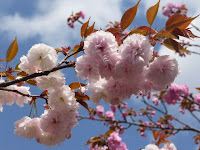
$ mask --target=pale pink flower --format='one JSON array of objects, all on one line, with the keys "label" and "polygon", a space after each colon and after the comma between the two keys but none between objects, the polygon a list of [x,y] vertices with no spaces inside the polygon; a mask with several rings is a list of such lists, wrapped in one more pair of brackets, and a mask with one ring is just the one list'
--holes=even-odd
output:
[{"label": "pale pink flower", "polygon": [[158,86],[159,88],[155,90],[160,90],[164,89],[167,85],[169,85],[173,82],[175,78],[178,74],[179,73],[178,62],[172,57],[168,55],[164,55],[166,56],[162,56],[155,58],[155,59],[150,65],[147,72],[146,76],[148,80],[152,82],[152,84],[154,84]]},{"label": "pale pink flower", "polygon": [[89,56],[85,55],[81,56],[77,58],[76,67],[75,69],[77,73],[77,76],[82,78],[84,80],[88,80],[86,79],[93,80],[98,80],[99,78],[99,74],[98,65],[96,61],[96,60]]},{"label": "pale pink flower", "polygon": [[156,145],[152,144],[149,144],[145,147],[146,148],[141,150],[159,150],[159,149]]},{"label": "pale pink flower", "polygon": [[15,129],[14,133],[18,135],[20,137],[22,136],[28,139],[37,138],[39,137],[42,131],[39,126],[40,118],[36,118],[30,119],[32,118],[26,116],[24,117],[20,120],[14,123],[16,129]]},{"label": "pale pink flower", "polygon": [[43,90],[50,90],[58,88],[63,86],[64,84],[65,86],[65,79],[64,74],[63,74],[59,71],[55,71],[57,72],[53,72],[48,75],[49,76],[44,76],[38,77],[36,78],[37,84],[38,87]]},{"label": "pale pink flower", "polygon": [[128,60],[131,64],[137,67],[142,67],[148,64],[151,59],[152,59],[153,55],[153,50],[154,50],[152,45],[150,44],[148,39],[144,36],[140,34],[133,34],[129,36],[123,41],[123,43],[119,48],[119,52],[121,55],[122,59],[124,59]]},{"label": "pale pink flower", "polygon": [[91,91],[90,100],[92,102],[96,104],[98,104],[99,103],[102,98],[106,103],[110,101],[109,100],[107,92],[105,89],[105,85],[107,82],[107,80],[105,79],[101,79],[101,77],[98,81],[94,82],[90,82],[88,85],[88,91]]},{"label": "pale pink flower", "polygon": [[64,137],[65,135],[65,134],[63,135],[64,131],[65,132],[67,124],[65,119],[67,118],[65,116],[61,111],[53,110],[48,109],[50,110],[45,110],[44,114],[41,115],[40,126],[43,131],[43,132],[47,132],[51,134],[59,134],[57,135],[62,134]]},{"label": "pale pink flower", "polygon": [[93,57],[93,58],[98,60],[102,58],[104,55],[108,56],[112,55],[112,54],[117,52],[118,46],[118,45],[113,34],[109,32],[106,32],[102,30],[101,30],[94,33],[93,33],[86,38],[84,42],[84,52],[89,56]]},{"label": "pale pink flower", "polygon": [[69,86],[65,85],[61,87],[56,89],[52,92],[49,94],[49,98],[48,102],[49,106],[53,109],[62,110],[66,110],[70,111],[71,110],[75,110],[79,109],[79,106],[77,102],[76,101],[75,97],[75,93],[71,91],[71,88]]},{"label": "pale pink flower", "polygon": [[163,148],[159,149],[162,150],[177,150],[177,149],[173,143],[168,143],[164,144]]},{"label": "pale pink flower", "polygon": [[115,69],[116,62],[120,59],[119,55],[115,54],[114,54],[110,56],[103,56],[101,60],[99,62],[99,73],[101,76],[101,78],[105,78],[105,79],[109,80],[110,77],[113,76]]},{"label": "pale pink flower", "polygon": [[111,111],[107,111],[106,114],[105,114],[107,119],[113,121],[114,119],[114,113]]},{"label": "pale pink flower", "polygon": [[118,80],[110,79],[105,85],[106,96],[108,97],[109,101],[112,105],[117,105],[124,101],[125,99],[129,99],[133,92],[133,88],[127,83],[120,80]]},{"label": "pale pink flower", "polygon": [[57,59],[58,57],[56,52],[54,48],[51,47],[44,44],[37,44],[33,46],[32,46],[27,55],[28,61],[32,66],[37,66],[35,67],[42,70],[42,71],[51,69],[56,66]]},{"label": "pale pink flower", "polygon": [[114,132],[111,134],[110,135],[107,139],[109,149],[112,150],[128,150],[125,143],[123,142],[122,141],[120,136],[119,138],[119,133],[115,132]]},{"label": "pale pink flower", "polygon": [[183,84],[184,85],[179,85],[175,83],[172,83],[167,92],[164,96],[165,97],[163,97],[165,101],[169,104],[176,104],[178,100],[179,102],[181,99],[181,95],[186,97],[189,96],[189,89],[187,85]]},{"label": "pale pink flower", "polygon": [[37,70],[36,66],[35,66],[29,62],[27,57],[23,55],[20,59],[21,62],[20,63],[18,67],[23,71],[27,73],[28,74],[32,74],[37,72]]}]

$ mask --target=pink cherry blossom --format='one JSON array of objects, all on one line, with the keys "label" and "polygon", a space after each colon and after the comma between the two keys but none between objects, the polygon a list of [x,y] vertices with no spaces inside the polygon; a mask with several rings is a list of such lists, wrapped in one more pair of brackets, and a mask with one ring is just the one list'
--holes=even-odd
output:
[{"label": "pink cherry blossom", "polygon": [[175,78],[178,74],[179,73],[178,62],[172,57],[168,55],[164,55],[166,56],[162,56],[155,58],[155,59],[150,65],[147,72],[146,76],[148,80],[149,80],[154,84],[158,86],[159,87],[155,90],[160,90],[164,89],[167,85],[169,85],[173,82]]},{"label": "pink cherry blossom", "polygon": [[116,132],[114,132],[111,134],[110,135],[107,139],[109,149],[112,150],[128,150],[125,143],[123,142],[122,142],[121,138],[120,138],[118,133]]},{"label": "pink cherry blossom", "polygon": [[87,55],[93,57],[93,58],[98,60],[102,58],[104,56],[108,56],[112,55],[112,54],[117,52],[118,46],[114,36],[110,32],[106,32],[101,30],[102,31],[98,31],[94,33],[93,33],[85,39],[84,44],[84,51],[86,54]]},{"label": "pink cherry blossom", "polygon": [[99,78],[99,74],[98,65],[96,61],[96,60],[89,56],[85,55],[81,56],[77,58],[76,67],[75,69],[77,73],[77,76],[82,78],[84,80],[88,80],[86,79],[93,80],[98,80]]},{"label": "pink cherry blossom", "polygon": [[61,87],[56,89],[52,92],[49,94],[49,98],[48,102],[49,106],[53,109],[56,109],[61,111],[62,110],[66,110],[70,111],[71,110],[75,110],[79,109],[79,106],[77,102],[76,101],[75,97],[75,93],[71,91],[70,87],[66,85],[65,85]]},{"label": "pink cherry blossom", "polygon": [[96,112],[98,117],[102,117],[104,114],[104,107],[102,105],[98,105],[97,107],[96,105]]},{"label": "pink cherry blossom", "polygon": [[183,84],[184,85],[179,85],[175,83],[172,83],[167,92],[164,96],[165,97],[163,97],[165,101],[169,104],[176,104],[178,100],[179,102],[181,99],[181,95],[186,97],[189,96],[189,89],[187,85]]}]

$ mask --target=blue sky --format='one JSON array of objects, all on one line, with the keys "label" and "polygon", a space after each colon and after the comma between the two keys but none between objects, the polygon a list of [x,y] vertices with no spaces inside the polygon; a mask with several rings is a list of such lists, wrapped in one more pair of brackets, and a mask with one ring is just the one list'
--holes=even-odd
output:
[{"label": "blue sky", "polygon": [[[16,1],[12,0],[0,1],[0,33],[1,37],[0,44],[0,59],[4,59],[9,45],[14,39],[16,35],[18,39],[19,51],[16,57],[10,65],[13,66],[19,62],[19,58],[23,55],[26,55],[31,46],[38,43],[45,43],[56,48],[58,47],[71,45],[72,47],[80,42],[80,25],[76,24],[73,30],[66,25],[66,18],[70,15],[72,11],[76,12],[82,9],[86,14],[86,21],[91,15],[91,22],[95,21],[96,28],[104,28],[109,21],[119,21],[124,11],[130,7],[135,5],[136,1],[126,0],[103,0],[99,1],[93,0],[75,0],[71,1],[67,0],[42,0],[43,1],[35,0],[34,1],[20,0]],[[15,105],[9,106],[4,105],[4,111],[0,115],[1,119],[0,130],[0,140],[1,150],[25,149],[34,150],[36,149],[43,150],[55,149],[60,150],[85,150],[89,147],[84,146],[86,142],[90,137],[97,136],[101,133],[105,133],[107,128],[102,123],[85,120],[81,121],[79,125],[72,130],[72,138],[62,143],[61,146],[57,146],[53,148],[46,147],[32,140],[29,141],[24,138],[19,138],[13,134],[14,128],[14,122],[29,114],[30,106],[26,105],[22,108]],[[198,65],[200,56],[191,55],[186,58],[178,58],[178,56],[163,47],[156,47],[162,55],[166,54],[170,54],[177,58],[182,72],[176,80],[179,83],[187,83],[193,89],[200,86],[200,82],[199,78],[200,74],[200,68]],[[122,137],[129,150],[136,150],[144,147],[153,140],[150,133],[147,138],[141,138],[135,127],[131,127]],[[192,134],[187,133],[180,134],[176,137],[172,137],[171,139],[177,146],[181,150],[196,149],[191,138]],[[148,1],[143,0],[139,8],[138,13],[132,27],[143,25],[147,25],[145,13],[148,7],[153,5],[157,2],[156,0]],[[194,0],[189,1],[173,0],[173,2],[177,2],[186,3],[190,10],[190,15],[194,16],[200,13],[198,9],[199,3]],[[153,27],[160,29],[166,20],[159,11],[158,18],[157,18]],[[69,75],[74,70],[66,70],[62,72],[66,74],[67,83],[71,83],[77,79]],[[173,107],[169,109],[184,121],[191,121],[187,117],[176,112],[177,107]],[[137,109],[137,108],[141,107],[141,103],[133,98],[129,101],[130,105]],[[43,112],[42,101],[37,104],[40,115]],[[40,92],[34,87],[31,93],[36,94]],[[87,114],[86,109],[81,109],[79,114]],[[164,1],[164,0],[160,2],[163,7],[168,1]],[[197,24],[200,22],[198,18],[193,24]],[[198,43],[198,40],[194,40],[193,43]],[[194,51],[198,49],[190,49]],[[182,143],[188,143],[187,145]]]}]

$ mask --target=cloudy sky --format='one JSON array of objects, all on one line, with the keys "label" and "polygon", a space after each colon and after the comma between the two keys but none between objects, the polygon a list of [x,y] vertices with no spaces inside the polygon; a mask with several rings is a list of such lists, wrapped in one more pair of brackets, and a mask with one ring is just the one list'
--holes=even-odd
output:
[{"label": "cloudy sky", "polygon": [[[45,43],[56,48],[56,47],[67,46],[71,45],[72,47],[80,42],[80,25],[75,23],[75,29],[70,29],[66,24],[66,19],[72,12],[76,12],[81,10],[85,12],[86,16],[86,20],[91,16],[91,22],[95,22],[96,28],[104,28],[109,21],[119,21],[124,11],[135,5],[137,1],[133,0],[74,0],[73,1],[67,0],[36,0],[32,1],[22,0],[14,1],[16,0],[8,0],[4,1],[0,1],[0,33],[1,37],[0,44],[0,59],[4,59],[6,50],[9,45],[16,35],[18,39],[19,49],[17,56],[13,61],[13,65],[19,62],[19,58],[23,55],[26,55],[31,46],[37,43]],[[0,113],[2,119],[0,127],[1,136],[0,137],[0,143],[3,147],[4,150],[12,150],[17,147],[23,149],[28,148],[31,150],[37,148],[43,150],[50,149],[38,144],[34,140],[28,141],[23,138],[18,138],[13,133],[14,128],[13,123],[17,120],[23,117],[23,115],[28,115],[29,107],[21,109],[15,106],[11,107],[4,106],[4,113]],[[200,70],[199,61],[200,56],[196,55],[187,56],[186,58],[180,58],[172,52],[161,46],[159,50],[160,55],[168,54],[173,55],[179,62],[181,73],[175,82],[181,83],[186,83],[190,86],[192,91],[195,92],[194,87],[200,87]],[[99,128],[95,123],[91,122],[91,128],[85,128],[89,126],[87,121],[82,121],[80,125],[74,129],[72,139],[63,143],[60,147],[56,147],[56,149],[68,149],[83,150],[88,148],[83,146],[88,138],[97,135],[102,132],[106,132],[104,128]],[[139,138],[139,133],[135,133],[135,128],[131,130],[132,134],[126,134],[122,137],[126,142],[130,150],[142,148],[145,144],[150,143],[153,139],[144,139]],[[139,6],[138,13],[133,23],[132,27],[139,25],[148,25],[145,17],[146,9],[158,2],[156,0],[142,0]],[[180,3],[184,4],[188,7],[190,16],[195,16],[200,14],[200,8],[199,10],[200,3],[196,0],[173,0],[174,3]],[[161,7],[167,4],[170,0],[161,0],[161,6],[159,10],[158,16],[153,26],[159,29],[160,25],[164,25],[165,18],[162,16]],[[197,27],[200,23],[200,18],[198,18],[193,22]],[[200,49],[194,48],[190,48],[190,50],[200,52]],[[175,140],[179,145],[181,150],[181,140]],[[191,43],[200,43],[200,40],[195,40]],[[185,139],[187,139],[187,135],[184,135]],[[189,144],[193,144],[191,140]],[[193,32],[198,35],[198,32]]]}]

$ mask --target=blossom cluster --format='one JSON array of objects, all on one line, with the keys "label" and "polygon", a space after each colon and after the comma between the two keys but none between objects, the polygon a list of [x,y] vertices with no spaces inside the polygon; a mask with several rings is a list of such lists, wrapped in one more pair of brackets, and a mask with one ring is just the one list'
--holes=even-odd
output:
[{"label": "blossom cluster", "polygon": [[162,11],[164,12],[162,12],[164,16],[169,17],[175,13],[179,13],[186,16],[187,14],[187,7],[186,9],[185,5],[179,4],[168,3],[167,6],[163,7]]},{"label": "blossom cluster", "polygon": [[80,18],[84,19],[85,17],[85,15],[83,11],[81,11],[79,12],[74,15],[73,14],[67,19],[68,25],[70,28],[74,28],[74,23]]},{"label": "blossom cluster", "polygon": [[137,94],[141,91],[144,95],[153,91],[158,91],[163,89],[172,83],[179,72],[178,63],[173,57],[166,55],[154,58],[153,55],[154,48],[149,42],[149,41],[145,36],[138,34],[133,34],[127,37],[119,47],[114,36],[109,32],[102,31],[98,31],[93,33],[86,38],[84,44],[84,51],[85,55],[83,55],[77,58],[76,68],[77,75],[83,79],[89,81],[88,90],[91,91],[90,99],[93,103],[98,104],[101,99],[112,104],[113,105],[117,105],[121,103],[126,99],[130,98],[131,94]]},{"label": "blossom cluster", "polygon": [[189,95],[189,87],[185,84],[179,85],[175,83],[172,83],[167,92],[164,96],[164,98],[163,96],[164,100],[168,103],[166,104],[176,104],[178,100],[179,101],[181,100],[181,96],[188,97]]},{"label": "blossom cluster", "polygon": [[161,149],[159,149],[159,147],[153,144],[150,144],[145,147],[146,148],[141,150],[178,150],[177,149],[173,143],[167,143],[165,144],[164,145]]},{"label": "blossom cluster", "polygon": [[95,146],[94,149],[92,145],[90,145],[89,150],[105,150],[109,148],[109,150],[128,150],[125,143],[123,142],[122,141],[121,136],[120,138],[119,133],[115,132],[111,133],[109,137],[107,139],[107,146],[101,147]]},{"label": "blossom cluster", "polygon": [[[47,146],[54,146],[57,144],[59,144],[67,138],[71,138],[71,128],[78,124],[77,115],[77,111],[79,108],[78,104],[76,101],[74,92],[72,92],[69,86],[65,85],[65,80],[64,75],[59,71],[51,73],[47,76],[38,77],[35,79],[37,82],[37,86],[42,90],[48,90],[48,107],[40,117],[35,118],[31,119],[30,117],[26,116],[21,119],[15,123],[15,129],[14,133],[29,139],[35,138],[37,142],[38,142]],[[58,57],[56,51],[51,47],[44,44],[35,44],[29,51],[27,56],[24,56],[20,59],[21,61],[19,68],[23,71],[29,74],[31,73],[43,71],[51,69],[56,66],[57,58]]]}]

